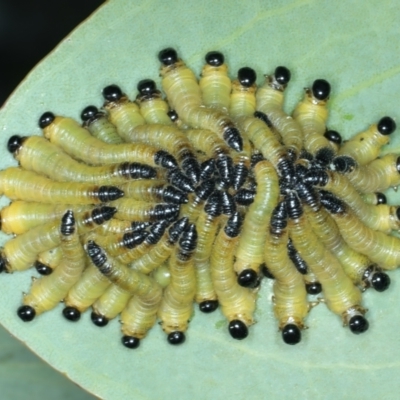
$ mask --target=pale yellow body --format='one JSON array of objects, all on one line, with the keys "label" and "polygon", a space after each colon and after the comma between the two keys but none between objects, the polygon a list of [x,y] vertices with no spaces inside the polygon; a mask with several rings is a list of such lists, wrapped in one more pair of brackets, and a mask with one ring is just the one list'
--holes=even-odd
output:
[{"label": "pale yellow body", "polygon": [[305,216],[303,214],[298,220],[289,220],[290,235],[297,250],[316,276],[317,280],[321,283],[324,297],[325,303],[331,311],[343,318],[343,322],[346,323],[349,311],[356,309],[361,310],[361,292],[353,283],[350,278],[346,275],[339,261],[326,248],[312,230]]},{"label": "pale yellow body", "polygon": [[228,67],[225,63],[219,66],[213,66],[205,64],[202,70],[201,77],[199,81],[199,85],[201,90],[202,102],[204,106],[214,108],[226,112],[228,109],[230,103],[231,81],[228,75]]},{"label": "pale yellow body", "polygon": [[63,300],[69,290],[80,278],[85,265],[85,253],[79,239],[77,230],[72,235],[66,236],[61,235],[61,246],[63,254],[62,260],[52,274],[34,280],[31,286],[29,294],[25,295],[23,299],[23,304],[28,305],[35,309],[37,315],[52,309],[57,306],[59,302]]},{"label": "pale yellow body", "polygon": [[220,307],[222,312],[229,321],[239,319],[248,326],[252,325],[254,322],[253,314],[256,306],[256,292],[238,285],[237,281],[237,277],[234,271],[233,266],[234,255],[238,241],[238,237],[233,238],[228,236],[222,228],[217,235],[211,254],[210,261],[211,276],[215,291],[216,291]]},{"label": "pale yellow body", "polygon": [[115,126],[110,122],[106,116],[102,116],[95,119],[88,124],[83,124],[89,131],[93,136],[101,140],[106,143],[113,144],[119,144],[124,142],[120,135],[119,135]]},{"label": "pale yellow body", "polygon": [[106,164],[117,164],[123,162],[137,162],[156,166],[154,160],[154,156],[158,149],[144,144],[136,143],[131,143],[109,144],[92,136],[87,129],[83,128],[74,120],[70,118],[57,116],[53,122],[43,130],[43,135],[56,145],[60,147],[67,153],[73,157],[89,164],[97,165]]},{"label": "pale yellow body", "polygon": [[59,220],[66,211],[70,209],[74,211],[74,213],[85,210],[89,210],[92,206],[88,205],[53,204],[17,200],[9,205],[1,209],[0,215],[1,221],[1,230],[8,234],[21,234],[26,232],[35,227],[48,222]]},{"label": "pale yellow body", "polygon": [[144,119],[147,124],[156,124],[169,125],[173,125],[173,123],[168,115],[169,107],[167,102],[162,98],[160,94],[154,94],[152,98],[137,98],[137,103],[139,104],[140,112]]},{"label": "pale yellow body", "polygon": [[400,185],[400,174],[396,166],[399,155],[393,154],[388,154],[373,161],[368,164],[355,168],[346,175],[356,190],[364,193],[380,191],[384,191],[391,187],[396,187]]},{"label": "pale yellow body", "polygon": [[214,217],[209,215],[203,210],[200,214],[196,224],[198,236],[197,246],[194,255],[194,259],[196,271],[196,284],[197,282],[195,301],[199,303],[209,300],[216,300],[217,296],[212,283],[210,268],[210,256],[215,238],[220,224],[220,217]]},{"label": "pale yellow body", "polygon": [[99,204],[100,202],[97,195],[99,186],[87,183],[73,182],[56,182],[31,171],[27,171],[20,168],[10,167],[5,170],[0,171],[0,193],[13,200],[15,199],[20,200],[56,204],[64,204],[68,203],[73,205],[92,204]]},{"label": "pale yellow body", "polygon": [[326,147],[331,147],[330,142],[323,135],[326,130],[326,122],[328,118],[328,111],[326,105],[327,101],[320,101],[314,98],[310,89],[307,89],[304,97],[302,101],[298,103],[293,113],[293,118],[297,121],[301,128],[304,136],[304,146],[306,150],[313,154],[314,154],[320,149]]},{"label": "pale yellow body", "polygon": [[22,168],[44,175],[53,180],[60,182],[84,182],[99,185],[115,185],[123,183],[130,179],[129,175],[122,175],[120,171],[121,164],[97,166],[91,166],[75,160],[61,149],[44,138],[39,136],[31,136],[25,139],[15,156]]},{"label": "pale yellow body", "polygon": [[116,128],[118,133],[125,141],[129,141],[130,134],[131,130],[137,126],[146,124],[145,120],[141,114],[139,108],[137,104],[128,100],[126,97],[122,97],[118,102],[109,102],[104,105],[104,109],[107,111],[109,120]]},{"label": "pale yellow body", "polygon": [[238,80],[232,81],[232,90],[230,98],[229,114],[232,118],[249,117],[253,117],[256,110],[256,93],[257,87],[254,83],[251,87],[246,87],[241,85]]},{"label": "pale yellow body", "polygon": [[382,135],[377,128],[377,124],[373,124],[365,131],[354,136],[349,140],[343,143],[338,154],[349,156],[355,159],[355,160],[359,166],[367,164],[377,158],[383,146],[389,143],[389,135]]},{"label": "pale yellow body", "polygon": [[274,167],[270,162],[265,160],[257,163],[254,169],[257,185],[257,190],[254,201],[249,207],[243,226],[238,247],[236,253],[236,260],[234,264],[234,270],[238,273],[246,269],[252,269],[259,272],[260,265],[264,262],[264,248],[267,228],[269,225],[272,211],[277,206],[279,195],[279,179]]},{"label": "pale yellow body", "polygon": [[256,93],[257,109],[267,115],[272,124],[282,137],[284,144],[295,152],[298,155],[303,145],[303,133],[301,128],[297,121],[292,117],[286,114],[283,109],[284,96],[284,92],[271,87],[271,86],[268,76],[263,86],[259,87]]},{"label": "pale yellow body", "polygon": [[357,191],[346,176],[330,171],[328,173],[329,178],[328,183],[323,187],[345,201],[350,206],[353,211],[362,222],[371,229],[389,233],[393,230],[400,230],[400,221],[397,217],[396,212],[397,207],[386,204],[374,205],[365,203]]},{"label": "pale yellow body", "polygon": [[288,233],[287,228],[279,234],[272,233],[267,228],[267,235],[265,245],[265,262],[268,269],[275,278],[273,289],[274,295],[273,302],[274,314],[278,321],[279,328],[282,329],[288,324],[296,324],[300,329],[304,328],[304,319],[308,313],[309,309],[309,304],[307,300],[307,294],[302,276],[297,270],[288,256],[287,249]]},{"label": "pale yellow body", "polygon": [[95,267],[87,256],[86,258],[87,266],[81,277],[68,292],[64,300],[65,306],[69,307],[73,307],[82,312],[88,309],[105,291],[111,284],[108,278],[101,273],[96,266]]},{"label": "pale yellow body", "polygon": [[180,251],[177,247],[175,252],[170,256],[169,267],[171,275],[171,279],[170,283],[165,289],[158,313],[161,323],[162,329],[168,334],[176,331],[185,332],[188,328],[189,321],[193,312],[193,301],[196,291],[196,277],[193,257],[182,259],[180,256]]}]

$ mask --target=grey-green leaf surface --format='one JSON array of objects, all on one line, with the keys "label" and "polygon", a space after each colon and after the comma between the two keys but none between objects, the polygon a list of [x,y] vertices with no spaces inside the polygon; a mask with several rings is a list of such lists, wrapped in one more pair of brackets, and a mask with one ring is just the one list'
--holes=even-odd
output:
[{"label": "grey-green leaf surface", "polygon": [[[333,90],[328,127],[340,131],[345,138],[364,129],[384,115],[399,118],[400,68],[399,53],[400,9],[395,2],[298,0],[254,1],[148,1],[112,0],[75,31],[30,74],[8,101],[0,116],[1,138],[1,168],[16,164],[4,147],[11,134],[40,134],[37,124],[38,117],[46,110],[76,118],[87,104],[102,105],[100,91],[106,84],[117,83],[133,97],[138,80],[148,77],[158,79],[157,51],[167,46],[175,46],[182,57],[196,72],[200,72],[205,52],[215,49],[224,52],[232,73],[246,64],[255,68],[262,83],[262,74],[271,72],[278,64],[291,68],[292,76],[286,107],[289,111],[301,97],[303,88],[317,78],[325,78],[331,82]],[[294,347],[283,344],[272,313],[270,282],[264,280],[256,315],[258,323],[251,328],[249,337],[243,341],[235,341],[229,337],[220,312],[202,316],[198,311],[192,321],[186,343],[178,348],[169,346],[160,327],[156,326],[136,351],[127,350],[120,343],[118,321],[102,329],[94,327],[86,314],[78,324],[69,323],[61,317],[61,306],[28,324],[21,323],[15,312],[21,300],[21,292],[28,290],[32,271],[1,276],[0,312],[2,324],[42,358],[88,391],[104,399],[210,399],[311,398],[315,399],[398,398],[400,366],[400,288],[398,271],[391,273],[392,285],[387,292],[380,294],[369,290],[364,297],[371,329],[358,337],[341,326],[341,321],[322,304],[311,310],[302,342]],[[400,202],[400,197],[390,190],[390,202]],[[390,145],[400,148],[398,133]]]}]

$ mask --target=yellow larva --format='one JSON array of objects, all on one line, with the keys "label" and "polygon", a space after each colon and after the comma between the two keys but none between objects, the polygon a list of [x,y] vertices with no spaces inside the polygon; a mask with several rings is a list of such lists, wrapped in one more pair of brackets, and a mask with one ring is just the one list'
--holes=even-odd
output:
[{"label": "yellow larva", "polygon": [[244,223],[236,253],[236,260],[234,264],[234,268],[238,275],[238,281],[241,286],[251,287],[257,284],[259,268],[264,261],[264,252],[263,247],[265,242],[267,227],[269,226],[271,213],[278,203],[279,193],[279,179],[274,167],[269,161],[260,161],[256,165],[254,170],[257,182],[257,191],[254,201],[249,207]]},{"label": "yellow larva", "polygon": [[202,98],[202,103],[207,107],[218,109],[225,112],[227,111],[230,103],[231,81],[228,75],[228,67],[225,61],[223,54],[217,51],[212,51],[206,54],[205,59],[206,63],[202,70],[199,82]]},{"label": "yellow larva", "polygon": [[364,202],[360,195],[351,183],[347,177],[329,170],[327,182],[323,187],[345,201],[352,209],[357,216],[364,224],[372,229],[389,233],[392,230],[396,230],[400,229],[400,220],[398,216],[398,207],[392,206],[386,204],[374,205],[368,204]]},{"label": "yellow larva", "polygon": [[321,200],[333,217],[339,228],[341,234],[346,242],[355,250],[367,256],[373,261],[377,263],[383,270],[392,270],[396,268],[400,265],[400,253],[398,250],[400,247],[400,239],[394,236],[389,236],[382,232],[375,231],[365,226],[343,202],[335,198],[332,206],[330,196],[326,201],[323,197]]},{"label": "yellow larva", "polygon": [[248,336],[248,327],[255,322],[253,316],[256,305],[256,292],[240,286],[237,282],[236,275],[233,269],[234,254],[236,249],[242,224],[242,218],[238,212],[235,212],[229,219],[217,235],[210,257],[210,266],[213,285],[217,295],[221,310],[229,322],[229,333],[234,339],[241,340]]},{"label": "yellow larva", "polygon": [[79,240],[79,236],[75,224],[74,217],[72,211],[68,211],[64,215],[61,221],[60,232],[60,244],[63,254],[63,258],[61,262],[52,274],[33,281],[29,293],[23,297],[23,305],[18,310],[18,314],[21,319],[25,321],[30,321],[36,316],[55,307],[66,295],[68,291],[79,279],[84,268],[85,263],[84,250]]},{"label": "yellow larva", "polygon": [[105,100],[104,108],[107,112],[110,122],[115,125],[119,135],[126,141],[129,141],[130,134],[131,130],[137,126],[143,125],[145,124],[145,120],[141,114],[138,105],[135,103],[130,101],[117,85],[109,85],[103,89],[102,93]]},{"label": "yellow larva", "polygon": [[108,258],[105,252],[94,242],[90,241],[87,246],[87,250],[90,257],[95,266],[112,282],[128,293],[134,295],[121,315],[122,328],[121,329],[123,334],[122,343],[129,348],[135,348],[139,345],[139,341],[145,336],[148,330],[152,328],[156,321],[158,307],[162,297],[162,289],[153,279],[139,272],[131,270],[124,265],[114,260]]},{"label": "yellow larva", "polygon": [[256,83],[256,73],[252,68],[244,67],[239,69],[237,77],[232,83],[232,90],[230,99],[229,114],[235,119],[242,117],[246,117],[253,116],[256,110],[256,95],[255,95],[257,88]]},{"label": "yellow larva", "polygon": [[113,186],[104,185],[100,186],[87,183],[73,182],[56,182],[31,171],[27,171],[16,167],[11,167],[0,172],[0,193],[11,199],[17,199],[27,201],[32,201],[55,204],[70,204],[74,205],[83,204],[97,204],[117,199],[123,196],[123,192],[119,189]]},{"label": "yellow larva", "polygon": [[278,321],[279,328],[282,332],[282,337],[285,343],[293,345],[301,341],[301,329],[304,329],[304,319],[308,313],[309,309],[309,304],[307,300],[307,294],[302,275],[297,270],[288,256],[287,247],[287,243],[289,238],[287,226],[287,215],[285,202],[281,201],[273,211],[269,228],[267,234],[265,245],[265,262],[268,269],[275,279],[273,290],[274,293],[273,304],[274,313]]},{"label": "yellow larva", "polygon": [[162,64],[160,72],[163,88],[166,93],[171,106],[185,122],[195,128],[208,129],[214,131],[227,142],[230,147],[237,151],[241,151],[243,143],[240,134],[229,117],[224,113],[209,107],[202,107],[201,96],[201,91],[194,73],[179,59],[175,50],[171,48],[163,49],[159,54],[159,59]]},{"label": "yellow larva", "polygon": [[144,79],[138,83],[137,88],[139,92],[136,98],[136,102],[139,104],[140,112],[147,124],[153,124],[174,125],[168,114],[169,110],[168,104],[162,97],[161,92],[157,89],[154,81],[149,79]]},{"label": "yellow larva", "polygon": [[293,117],[301,127],[304,137],[304,146],[306,150],[313,154],[314,154],[319,150],[326,147],[330,148],[330,143],[324,136],[326,129],[326,123],[328,116],[328,111],[326,106],[330,93],[330,85],[325,79],[318,79],[313,83],[312,88],[306,89],[304,98],[296,107],[293,113]]},{"label": "yellow larva", "polygon": [[170,283],[165,290],[158,313],[161,323],[162,328],[168,336],[168,341],[170,344],[177,345],[185,342],[185,331],[187,330],[189,322],[193,312],[193,301],[196,291],[196,280],[193,256],[193,253],[196,247],[197,235],[195,225],[191,224],[183,234],[179,241],[179,245],[172,254],[169,262],[169,266],[171,277]]},{"label": "yellow larva", "polygon": [[209,198],[204,208],[201,212],[196,222],[196,226],[198,235],[197,247],[194,253],[194,259],[196,271],[196,293],[195,300],[199,305],[200,311],[207,313],[215,310],[218,305],[217,296],[211,279],[210,264],[210,255],[220,222],[220,217],[222,213],[221,196],[219,191],[215,191]]},{"label": "yellow larva", "polygon": [[389,143],[389,136],[396,128],[396,124],[392,118],[388,117],[382,117],[377,124],[373,124],[364,132],[362,132],[354,136],[349,140],[343,143],[338,153],[340,155],[345,155],[354,158],[358,165],[363,165],[367,164],[375,159],[379,156],[380,151],[383,146]]},{"label": "yellow larva", "polygon": [[133,163],[124,163],[100,166],[91,166],[77,161],[72,158],[57,146],[42,137],[36,136],[26,137],[12,136],[9,141],[9,148],[13,153],[22,168],[45,175],[51,179],[62,182],[66,181],[79,182],[85,182],[93,184],[110,184],[114,185],[123,183],[130,179],[145,178],[152,178],[156,176],[156,170],[149,166],[143,164]]},{"label": "yellow larva", "polygon": [[[1,252],[1,267],[8,272],[13,272],[19,270],[25,270],[31,267],[37,258],[38,254],[56,247],[60,245],[59,221],[55,220],[38,226],[6,242]],[[76,223],[79,234],[88,232],[96,228],[99,224],[103,223],[106,219],[111,217],[116,210],[110,207],[102,207],[104,208],[90,210],[85,212],[77,213],[76,218]]]},{"label": "yellow larva", "polygon": [[81,118],[83,121],[83,126],[88,129],[91,134],[95,137],[101,140],[106,143],[113,144],[119,144],[125,142],[122,138],[118,133],[116,128],[108,119],[104,112],[99,111],[95,106],[88,106],[83,110],[81,114]]},{"label": "yellow larva", "polygon": [[147,164],[154,167],[159,165],[168,168],[173,168],[177,167],[177,163],[173,157],[165,152],[154,147],[139,143],[130,143],[112,144],[106,143],[94,137],[84,128],[79,125],[75,120],[66,117],[56,116],[49,112],[41,116],[39,124],[43,131],[44,136],[74,158],[81,160],[89,164],[97,165],[106,164],[115,164],[123,162],[138,162],[143,164]]},{"label": "yellow larva", "polygon": [[39,254],[35,263],[35,267],[38,273],[42,275],[48,275],[52,273],[55,268],[59,265],[63,257],[63,253],[60,245],[59,246],[49,250],[43,252]]},{"label": "yellow larva", "polygon": [[303,132],[297,121],[283,111],[284,91],[290,79],[290,71],[285,67],[280,66],[276,68],[273,75],[267,75],[264,85],[258,88],[256,95],[257,107],[257,111],[264,113],[273,126],[281,135],[284,143],[286,145],[290,152],[297,156],[300,152],[303,146]]},{"label": "yellow larva", "polygon": [[395,154],[388,154],[380,158],[379,158],[363,166],[353,168],[346,175],[356,190],[364,193],[380,191],[384,191],[390,187],[397,187],[400,183],[400,163],[399,156]]},{"label": "yellow larva", "polygon": [[77,205],[73,206],[68,204],[54,204],[40,203],[32,201],[27,201],[17,200],[12,202],[7,206],[1,209],[0,215],[1,221],[1,230],[6,233],[22,234],[39,225],[59,219],[69,208],[75,212],[87,210],[93,207],[90,205]]},{"label": "yellow larva", "polygon": [[315,274],[318,280],[321,284],[325,302],[330,310],[342,318],[344,325],[349,325],[351,331],[356,334],[365,332],[368,328],[368,322],[364,317],[365,310],[361,305],[361,293],[351,280],[345,273],[340,263],[320,242],[318,238],[312,230],[302,210],[300,203],[295,194],[292,192],[286,196],[286,201],[289,218],[289,223],[290,235],[297,250]]}]

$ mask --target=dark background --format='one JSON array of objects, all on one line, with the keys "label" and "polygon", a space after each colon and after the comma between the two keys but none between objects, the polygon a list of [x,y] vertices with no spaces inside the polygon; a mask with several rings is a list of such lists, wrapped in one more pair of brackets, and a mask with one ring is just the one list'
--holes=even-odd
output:
[{"label": "dark background", "polygon": [[0,106],[33,67],[44,57],[70,32],[102,4],[105,0],[0,0]]}]

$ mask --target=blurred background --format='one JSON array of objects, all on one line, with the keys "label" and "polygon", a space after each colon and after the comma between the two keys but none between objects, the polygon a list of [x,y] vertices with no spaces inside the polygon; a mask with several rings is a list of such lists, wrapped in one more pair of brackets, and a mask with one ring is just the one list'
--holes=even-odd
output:
[{"label": "blurred background", "polygon": [[[70,32],[102,4],[104,0],[0,0],[0,106],[35,65],[44,57]],[[48,399],[67,400],[92,400],[95,398],[88,394],[71,382],[64,376],[54,370],[32,353],[0,326],[0,399],[5,400],[44,400]]]},{"label": "blurred background", "polygon": [[81,22],[85,19],[105,1],[103,0],[0,0],[0,106],[30,70],[44,57],[70,32]]}]

